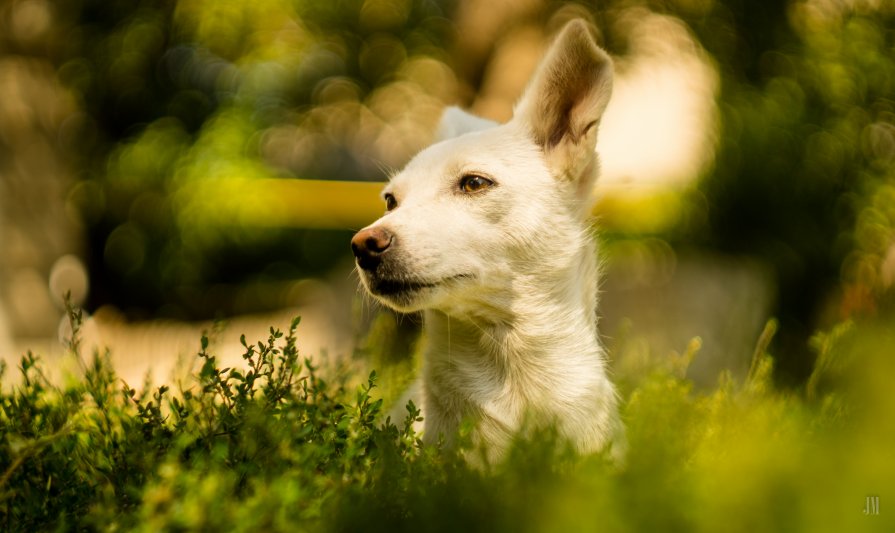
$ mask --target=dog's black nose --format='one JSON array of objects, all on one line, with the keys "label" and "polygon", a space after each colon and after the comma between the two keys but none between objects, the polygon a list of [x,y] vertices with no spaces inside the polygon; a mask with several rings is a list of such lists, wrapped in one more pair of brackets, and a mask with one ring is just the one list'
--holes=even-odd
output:
[{"label": "dog's black nose", "polygon": [[357,260],[358,265],[364,270],[371,271],[375,269],[381,261],[381,256],[391,246],[393,239],[393,235],[385,229],[380,227],[371,227],[360,231],[352,238],[351,243],[352,250]]}]

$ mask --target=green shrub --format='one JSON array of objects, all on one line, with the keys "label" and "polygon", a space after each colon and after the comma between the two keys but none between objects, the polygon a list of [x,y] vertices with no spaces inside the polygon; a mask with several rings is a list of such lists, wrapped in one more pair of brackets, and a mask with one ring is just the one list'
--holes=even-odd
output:
[{"label": "green shrub", "polygon": [[[268,340],[245,346],[242,368],[220,368],[204,336],[198,356],[203,364],[190,383],[139,392],[118,380],[104,355],[96,353],[80,377],[56,386],[42,374],[42,362],[30,352],[21,359],[19,384],[0,393],[0,528],[9,531],[70,530],[212,531],[383,530],[591,531],[627,529],[649,531],[844,531],[884,529],[894,524],[886,505],[894,499],[895,464],[890,458],[895,434],[890,397],[892,332],[888,325],[846,324],[815,338],[819,364],[805,392],[780,392],[771,386],[772,359],[759,348],[749,379],[740,384],[725,376],[715,391],[695,392],[676,366],[656,365],[639,376],[627,376],[625,414],[630,450],[624,465],[612,464],[600,456],[576,457],[549,431],[519,439],[502,462],[471,469],[460,455],[478,453],[465,444],[459,452],[423,445],[412,428],[420,413],[411,403],[400,426],[381,420],[382,400],[375,397],[376,372],[355,389],[344,379],[329,382],[296,348],[297,319],[286,334],[272,329]],[[879,496],[880,515],[864,516],[866,497]],[[72,352],[78,354],[79,313],[73,312]]]}]

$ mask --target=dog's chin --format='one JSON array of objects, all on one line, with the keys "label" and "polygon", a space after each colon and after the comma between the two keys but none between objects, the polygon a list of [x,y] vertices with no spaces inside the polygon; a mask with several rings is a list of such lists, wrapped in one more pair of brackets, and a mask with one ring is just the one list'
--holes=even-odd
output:
[{"label": "dog's chin", "polygon": [[372,296],[385,305],[397,311],[405,313],[417,312],[431,307],[441,293],[445,290],[472,277],[471,275],[457,275],[431,280],[426,280],[399,278],[395,279],[366,274],[362,274],[361,278],[366,289]]},{"label": "dog's chin", "polygon": [[371,292],[374,298],[385,306],[402,313],[412,313],[421,311],[430,307],[431,298],[426,295],[434,290],[430,288],[420,288],[388,294],[382,294]]}]

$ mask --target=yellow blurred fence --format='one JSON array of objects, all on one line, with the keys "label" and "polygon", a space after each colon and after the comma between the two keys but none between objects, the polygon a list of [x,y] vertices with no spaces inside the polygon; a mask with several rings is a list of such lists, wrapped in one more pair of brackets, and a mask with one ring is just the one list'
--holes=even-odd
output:
[{"label": "yellow blurred fence", "polygon": [[[207,225],[220,227],[237,226],[246,228],[257,227],[284,227],[357,230],[371,223],[384,213],[384,203],[380,195],[384,183],[370,182],[293,179],[224,178],[197,181],[182,187],[178,192],[183,212]],[[659,187],[651,188],[606,187],[598,190],[598,199],[594,208],[594,215],[598,217],[600,226],[605,229],[638,233],[651,233],[666,229],[681,217],[686,198],[679,190]]]}]

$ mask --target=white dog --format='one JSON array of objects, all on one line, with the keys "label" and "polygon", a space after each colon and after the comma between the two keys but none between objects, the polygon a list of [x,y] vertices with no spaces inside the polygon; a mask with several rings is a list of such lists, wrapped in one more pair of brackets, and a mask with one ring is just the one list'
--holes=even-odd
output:
[{"label": "white dog", "polygon": [[441,128],[443,140],[419,153],[383,190],[388,213],[353,237],[352,245],[362,283],[377,300],[401,312],[424,311],[424,329],[427,340],[422,381],[425,441],[444,439],[450,444],[464,418],[475,421],[474,438],[498,457],[527,419],[541,426],[554,424],[561,435],[585,453],[613,447],[613,455],[618,455],[623,431],[618,415],[616,391],[606,375],[604,351],[598,339],[596,306],[598,297],[596,249],[587,223],[598,166],[595,146],[599,122],[611,93],[612,67],[608,55],[596,46],[585,24],[574,20],[561,31],[507,124],[498,125],[453,109],[446,111]]}]

